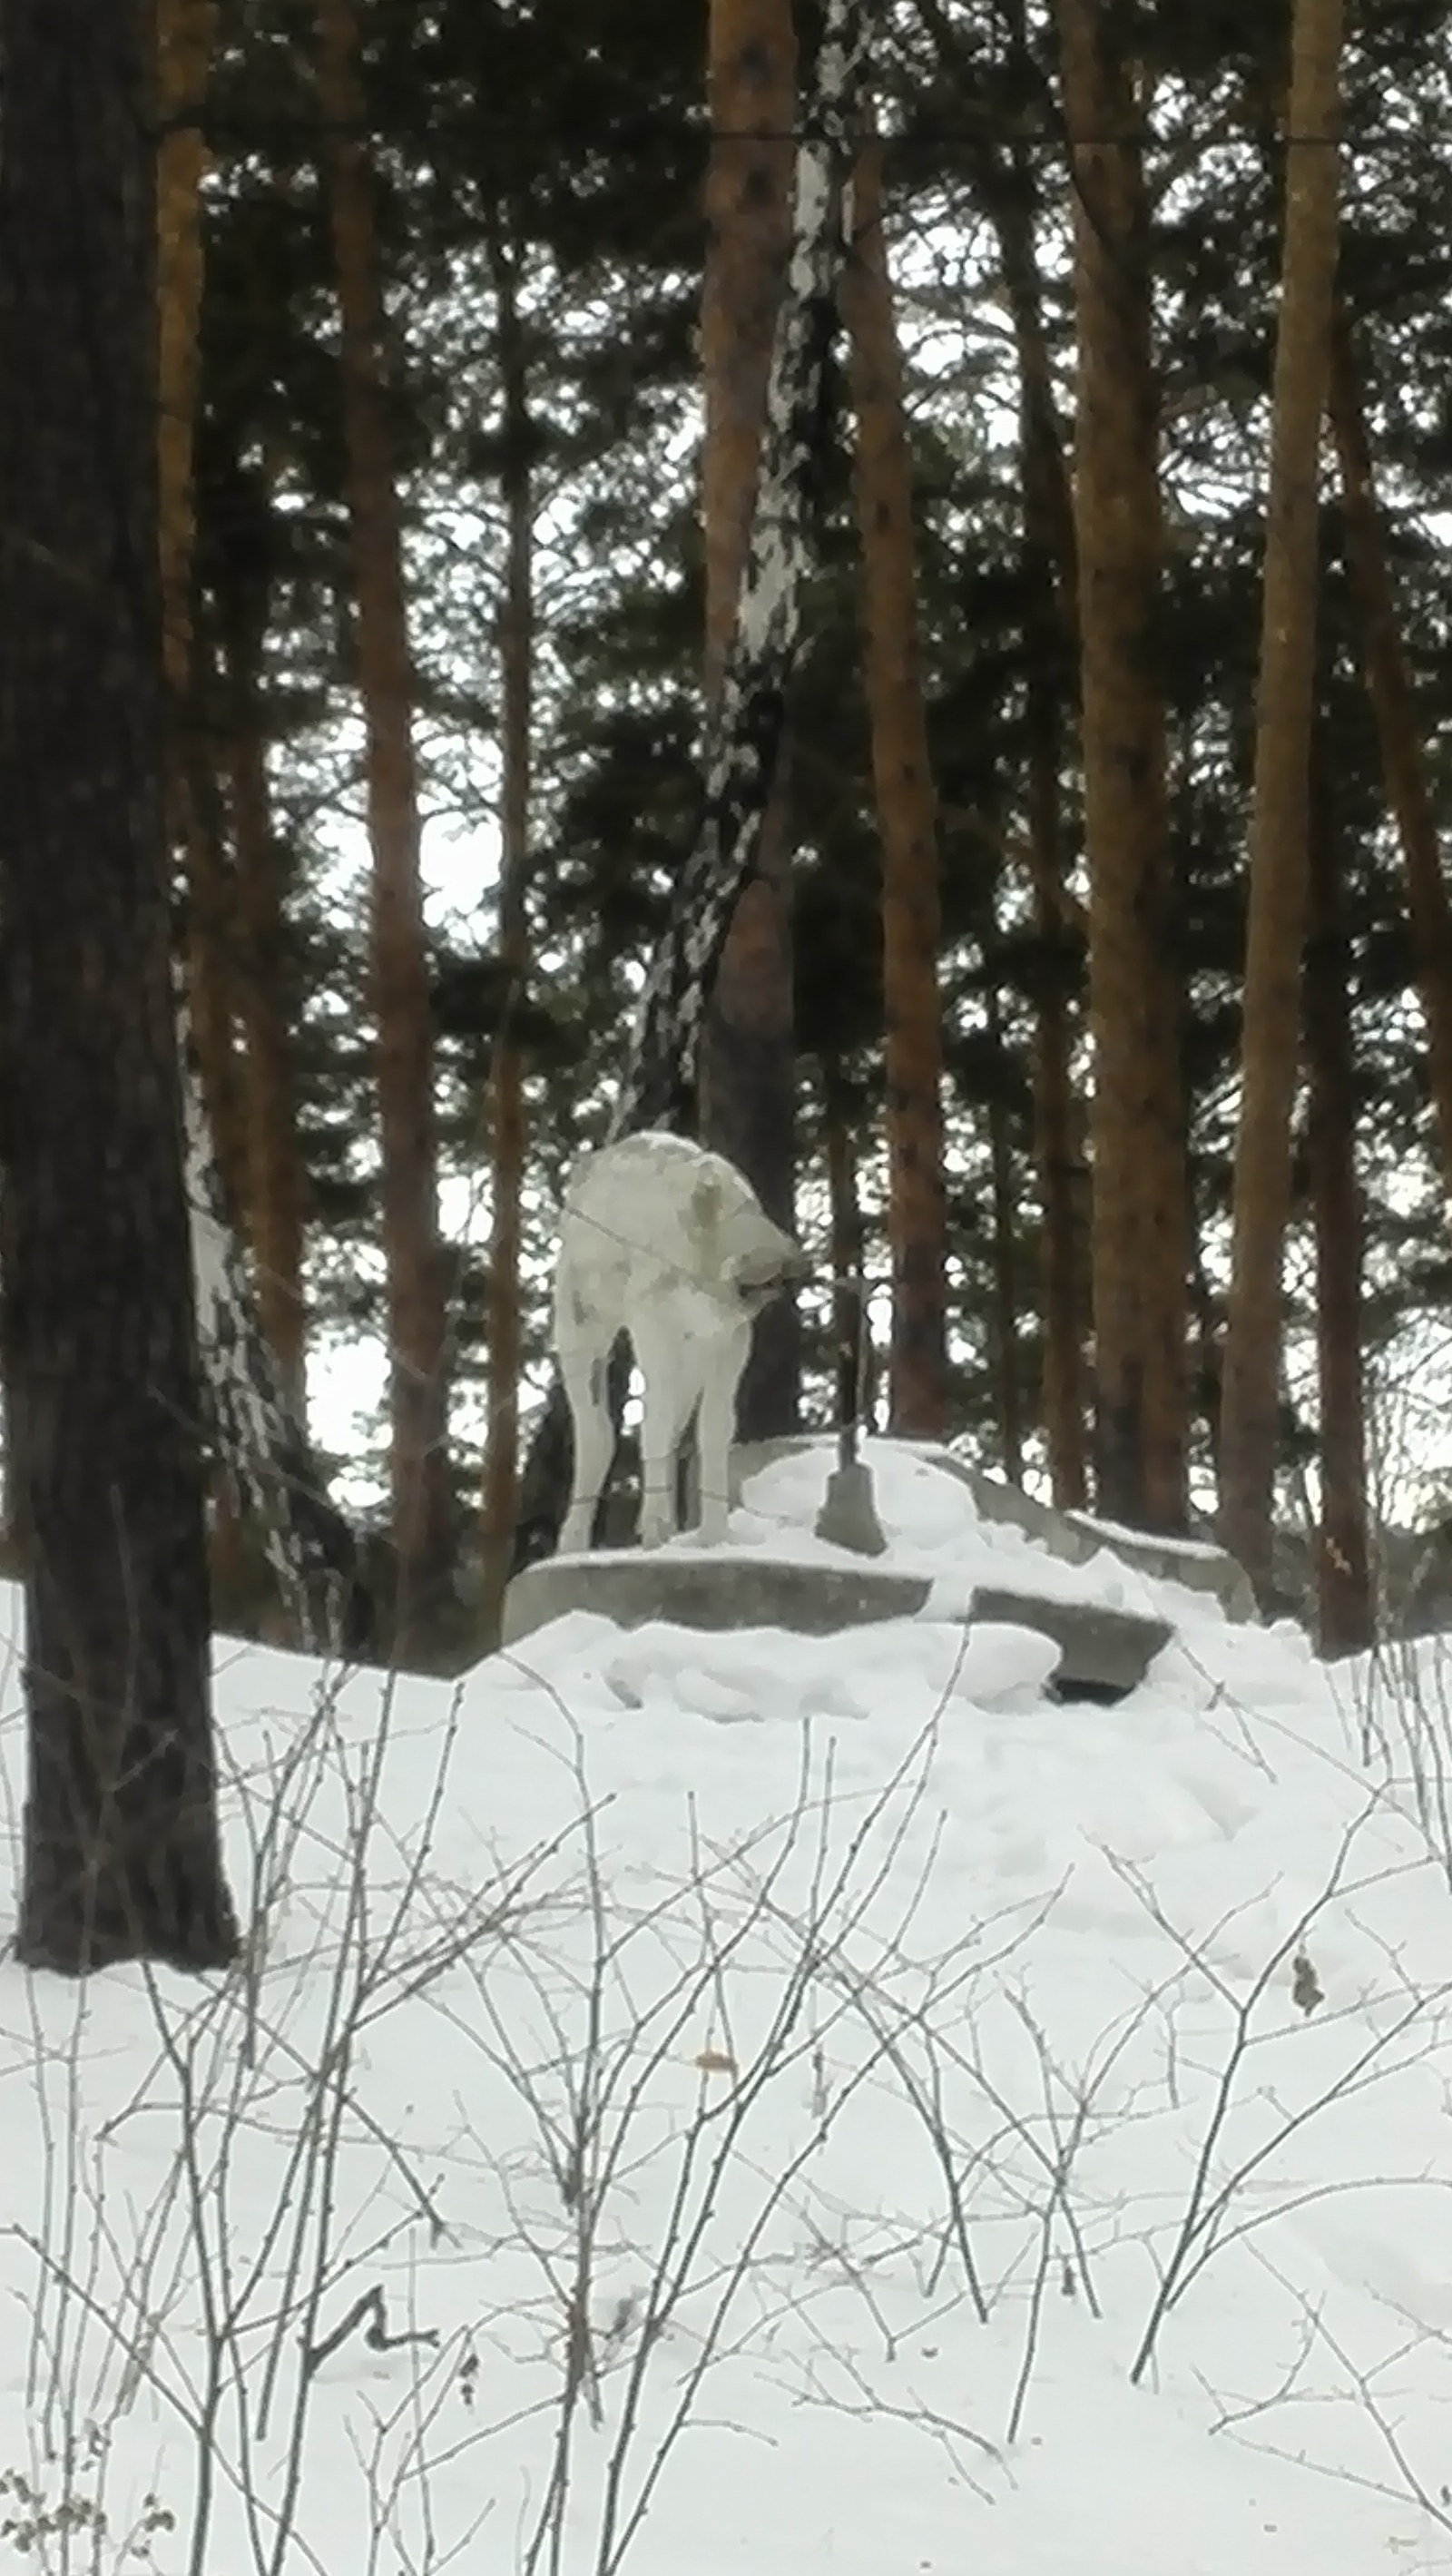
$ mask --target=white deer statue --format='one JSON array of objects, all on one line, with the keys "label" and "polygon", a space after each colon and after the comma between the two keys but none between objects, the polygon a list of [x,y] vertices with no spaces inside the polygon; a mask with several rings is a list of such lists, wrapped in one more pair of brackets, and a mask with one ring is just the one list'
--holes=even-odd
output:
[{"label": "white deer statue", "polygon": [[607,1399],[608,1364],[618,1333],[627,1332],[643,1383],[641,1545],[657,1547],[676,1531],[676,1457],[694,1416],[697,1424],[701,1541],[712,1546],[725,1540],[728,1505],[728,1464],[738,1385],[747,1359],[754,1318],[781,1290],[808,1274],[809,1264],[796,1242],[767,1217],[746,1181],[728,1161],[676,1135],[649,1130],[608,1145],[577,1163],[566,1182],[554,1290],[554,1344],[572,1417],[575,1455],[570,1504],[559,1542],[561,1554],[589,1549],[595,1513],[612,1458],[615,1436]]}]

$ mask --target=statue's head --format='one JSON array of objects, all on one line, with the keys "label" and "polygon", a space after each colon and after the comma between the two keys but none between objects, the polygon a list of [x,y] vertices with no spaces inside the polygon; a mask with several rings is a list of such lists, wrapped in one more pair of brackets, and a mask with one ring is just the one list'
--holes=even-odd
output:
[{"label": "statue's head", "polygon": [[746,1309],[755,1315],[785,1289],[811,1275],[811,1262],[793,1238],[766,1216],[743,1182],[714,1172],[703,1175],[693,1187],[690,1226],[703,1246],[709,1244],[718,1277],[734,1285]]}]

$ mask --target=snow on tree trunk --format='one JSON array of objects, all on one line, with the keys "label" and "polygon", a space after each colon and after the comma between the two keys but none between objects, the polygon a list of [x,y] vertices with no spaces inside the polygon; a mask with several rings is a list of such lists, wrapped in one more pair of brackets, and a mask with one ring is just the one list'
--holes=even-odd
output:
[{"label": "snow on tree trunk", "polygon": [[228,1483],[238,1518],[262,1531],[267,1556],[307,1648],[337,1652],[355,1642],[361,1581],[360,1548],[353,1529],[326,1496],[306,1431],[286,1386],[280,1365],[261,1327],[242,1247],[229,1219],[206,1112],[189,1011],[178,1001],[178,1031],[185,1137],[185,1179],[190,1218],[199,1347],[212,1447]]},{"label": "snow on tree trunk", "polygon": [[850,173],[856,149],[856,105],[867,41],[866,0],[828,0],[811,93],[804,102],[796,157],[790,257],[773,344],[751,537],[739,593],[736,628],[707,742],[703,823],[674,890],[670,915],[647,976],[631,1055],[610,1129],[611,1140],[651,1125],[689,1126],[694,1102],[696,1055],[704,1010],[737,902],[754,866],[783,732],[786,692],[797,655],[815,495],[823,461],[823,365],[835,331]]}]

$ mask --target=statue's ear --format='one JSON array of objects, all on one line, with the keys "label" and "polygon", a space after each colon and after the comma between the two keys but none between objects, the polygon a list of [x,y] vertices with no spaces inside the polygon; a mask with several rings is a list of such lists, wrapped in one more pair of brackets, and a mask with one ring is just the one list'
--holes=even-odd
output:
[{"label": "statue's ear", "polygon": [[698,1180],[694,1186],[690,1200],[689,1223],[694,1233],[703,1238],[717,1228],[721,1214],[722,1193],[720,1184],[715,1178],[708,1176]]}]

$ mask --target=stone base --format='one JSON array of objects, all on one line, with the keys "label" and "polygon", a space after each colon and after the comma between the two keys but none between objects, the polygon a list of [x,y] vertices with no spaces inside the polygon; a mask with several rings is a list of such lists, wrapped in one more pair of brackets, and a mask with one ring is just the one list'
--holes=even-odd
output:
[{"label": "stone base", "polygon": [[770,1628],[816,1637],[921,1612],[932,1588],[927,1578],[887,1572],[865,1564],[848,1568],[757,1556],[734,1548],[691,1554],[671,1550],[636,1550],[550,1557],[526,1569],[507,1587],[501,1639],[505,1648],[572,1610],[596,1612],[628,1630],[657,1620],[705,1631]]},{"label": "stone base", "polygon": [[[1226,1551],[1210,1543],[1188,1546],[1097,1521],[1086,1513],[1062,1513],[947,1449],[913,1444],[913,1454],[969,1489],[980,1519],[1018,1528],[1064,1562],[1083,1564],[1102,1549],[1151,1578],[1175,1582],[1218,1599],[1229,1618],[1251,1622],[1258,1617],[1254,1595],[1245,1571]],[[826,1463],[830,1435],[804,1435],[736,1446],[731,1453],[731,1503],[738,1505],[746,1480],[779,1460],[820,1446]]]},{"label": "stone base", "polygon": [[975,1588],[970,1598],[969,1625],[981,1621],[1022,1626],[1058,1644],[1062,1656],[1048,1687],[1059,1698],[1088,1698],[1112,1701],[1128,1695],[1145,1677],[1152,1662],[1174,1633],[1169,1624],[1151,1616],[1087,1603],[985,1586]]},{"label": "stone base", "polygon": [[[505,1594],[502,1641],[506,1647],[573,1610],[595,1611],[627,1630],[657,1620],[705,1631],[767,1628],[816,1637],[924,1611],[930,1581],[863,1561],[841,1566],[767,1557],[735,1548],[642,1550],[627,1547],[543,1560],[518,1575]],[[1185,1549],[1077,1515],[1061,1514],[946,1450],[924,1447],[913,1452],[970,1489],[980,1518],[1018,1527],[1063,1562],[1083,1563],[1104,1548],[1135,1569],[1217,1596],[1231,1618],[1255,1617],[1254,1604],[1241,1568],[1218,1548]],[[971,1595],[969,1621],[1020,1625],[1053,1641],[1062,1658],[1049,1688],[1059,1698],[1117,1700],[1136,1688],[1174,1632],[1168,1622],[1151,1614],[994,1586],[978,1586]],[[831,1467],[830,1442],[821,1434],[738,1446],[731,1452],[731,1504],[739,1503],[745,1481],[776,1460],[812,1449],[822,1451],[824,1471]],[[875,1526],[869,1470],[864,1466],[830,1474],[827,1502],[851,1507],[845,1545],[871,1545]]]},{"label": "stone base", "polygon": [[[928,1580],[863,1565],[845,1568],[724,1550],[710,1553],[629,1550],[550,1558],[525,1570],[507,1589],[501,1639],[506,1648],[572,1610],[593,1611],[627,1630],[658,1621],[703,1631],[773,1629],[816,1637],[923,1612],[931,1589]],[[1173,1632],[1167,1623],[1138,1613],[981,1585],[971,1595],[967,1621],[1021,1626],[1050,1639],[1061,1651],[1051,1689],[1059,1697],[1119,1699],[1135,1688]]]}]

